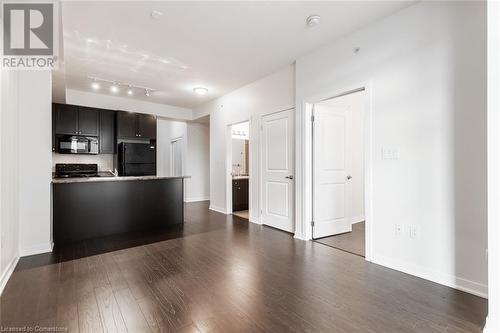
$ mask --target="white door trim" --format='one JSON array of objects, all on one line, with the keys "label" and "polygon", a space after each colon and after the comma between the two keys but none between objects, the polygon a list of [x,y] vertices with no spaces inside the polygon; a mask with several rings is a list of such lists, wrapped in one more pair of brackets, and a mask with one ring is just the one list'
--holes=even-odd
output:
[{"label": "white door trim", "polygon": [[311,225],[312,217],[312,202],[313,198],[312,189],[313,184],[312,175],[312,124],[311,120],[312,112],[312,105],[323,100],[341,96],[347,93],[352,92],[364,88],[365,93],[364,122],[364,155],[365,217],[365,260],[372,261],[373,235],[372,229],[375,225],[373,217],[373,208],[372,204],[373,192],[372,174],[373,164],[372,115],[372,81],[365,82],[356,82],[352,84],[326,89],[323,93],[306,98],[301,101],[302,110],[304,110],[302,119],[304,126],[304,132],[302,138],[302,147],[303,169],[301,170],[302,190],[302,202],[297,203],[301,205],[303,219],[297,219],[297,224],[301,223],[300,227],[303,232],[302,237],[307,240],[312,240],[312,234]]}]

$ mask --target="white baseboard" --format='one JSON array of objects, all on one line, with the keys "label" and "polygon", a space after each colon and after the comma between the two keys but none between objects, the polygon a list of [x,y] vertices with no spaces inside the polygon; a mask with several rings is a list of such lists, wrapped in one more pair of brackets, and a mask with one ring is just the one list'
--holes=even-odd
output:
[{"label": "white baseboard", "polygon": [[499,318],[497,317],[495,317],[490,314],[488,314],[485,325],[483,329],[483,333],[496,333],[500,332],[500,321],[495,318]]},{"label": "white baseboard", "polygon": [[440,284],[456,289],[478,296],[484,298],[488,298],[488,289],[487,285],[450,275],[437,272],[422,266],[410,264],[386,257],[374,255],[371,262],[383,266],[428,280]]},{"label": "white baseboard", "polygon": [[249,217],[249,222],[261,225],[262,224],[258,218],[253,217]]},{"label": "white baseboard", "polygon": [[184,203],[185,202],[189,203],[192,202],[209,201],[211,199],[208,197],[200,197],[196,198],[188,198],[184,199]]},{"label": "white baseboard", "polygon": [[48,243],[50,244],[39,244],[27,247],[21,248],[20,247],[19,256],[21,257],[39,254],[50,252],[52,252],[53,248],[53,243]]},{"label": "white baseboard", "polygon": [[294,238],[297,239],[305,241],[309,240],[305,237],[306,236],[300,233],[296,232],[294,234]]},{"label": "white baseboard", "polygon": [[355,224],[358,223],[363,222],[365,221],[365,217],[364,215],[360,215],[360,216],[353,217],[351,221],[351,224]]},{"label": "white baseboard", "polygon": [[14,256],[0,276],[0,295],[1,295],[9,279],[14,271],[15,268],[19,260],[19,256]]},{"label": "white baseboard", "polygon": [[226,215],[229,214],[226,210],[227,209],[215,206],[210,205],[209,208],[209,209]]}]

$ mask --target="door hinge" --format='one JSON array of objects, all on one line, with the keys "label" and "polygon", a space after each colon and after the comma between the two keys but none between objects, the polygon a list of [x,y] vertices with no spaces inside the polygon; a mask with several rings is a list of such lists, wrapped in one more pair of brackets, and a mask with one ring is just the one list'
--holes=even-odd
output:
[{"label": "door hinge", "polygon": [[314,221],[311,221],[311,226],[314,227]]},{"label": "door hinge", "polygon": [[314,122],[315,120],[315,116],[313,115],[311,115],[311,122]]},{"label": "door hinge", "polygon": [[261,216],[263,212],[262,213],[262,208],[260,211]]}]

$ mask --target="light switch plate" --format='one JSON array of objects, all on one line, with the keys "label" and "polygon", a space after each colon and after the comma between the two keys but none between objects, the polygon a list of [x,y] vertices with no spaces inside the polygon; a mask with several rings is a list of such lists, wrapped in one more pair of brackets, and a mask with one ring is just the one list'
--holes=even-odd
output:
[{"label": "light switch plate", "polygon": [[382,149],[382,159],[385,160],[398,160],[400,156],[400,152],[399,147],[394,147],[384,146]]}]

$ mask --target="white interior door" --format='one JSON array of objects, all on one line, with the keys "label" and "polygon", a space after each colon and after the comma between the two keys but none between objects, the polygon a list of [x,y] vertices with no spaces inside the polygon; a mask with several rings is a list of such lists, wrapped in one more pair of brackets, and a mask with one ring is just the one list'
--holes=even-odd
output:
[{"label": "white interior door", "polygon": [[182,151],[182,139],[178,139],[176,140],[171,142],[171,176],[182,176],[182,158],[183,160]]},{"label": "white interior door", "polygon": [[313,237],[318,238],[352,231],[351,216],[352,187],[350,181],[351,177],[349,173],[352,164],[351,141],[351,135],[352,121],[351,114],[347,108],[333,107],[315,103],[313,111],[314,115],[313,148],[313,170],[314,174],[313,197]]},{"label": "white interior door", "polygon": [[262,223],[286,231],[291,232],[295,231],[293,215],[294,208],[293,201],[293,192],[294,188],[293,183],[294,174],[293,153],[293,112],[290,110],[267,115],[262,117],[262,186],[261,190],[262,196]]}]

